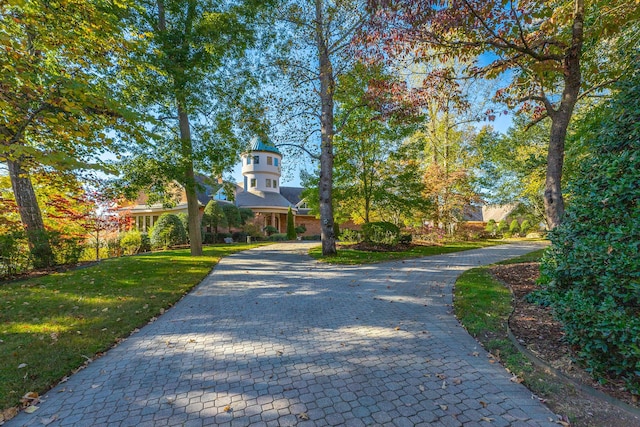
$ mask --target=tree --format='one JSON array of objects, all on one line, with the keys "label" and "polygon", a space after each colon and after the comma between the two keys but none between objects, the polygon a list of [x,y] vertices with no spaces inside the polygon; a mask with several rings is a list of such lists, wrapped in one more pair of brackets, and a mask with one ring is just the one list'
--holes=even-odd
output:
[{"label": "tree", "polygon": [[[129,185],[130,193],[142,189],[150,193],[154,191],[163,195],[172,181],[183,185],[187,198],[191,255],[202,255],[202,244],[196,174],[196,170],[205,170],[215,178],[234,165],[246,137],[241,131],[256,131],[255,118],[260,115],[254,102],[255,94],[249,92],[255,80],[245,65],[250,61],[241,61],[247,50],[256,43],[255,19],[271,1],[248,0],[233,2],[213,0],[139,0],[141,10],[134,20],[140,35],[149,36],[149,47],[137,59],[148,66],[140,81],[133,81],[129,84],[138,86],[136,97],[142,108],[154,114],[157,138],[151,145],[137,147],[136,155],[123,165],[124,181]],[[134,168],[135,163],[143,165],[142,170]]]},{"label": "tree", "polygon": [[577,353],[598,380],[607,374],[624,380],[627,390],[640,395],[640,378],[638,374],[640,355],[636,337],[640,336],[640,296],[638,284],[640,273],[640,261],[638,257],[638,244],[640,237],[640,110],[638,103],[640,92],[640,57],[631,63],[636,67],[633,76],[616,84],[613,100],[601,106],[593,112],[597,125],[587,122],[583,135],[590,140],[590,154],[580,167],[580,172],[568,186],[571,202],[568,206],[566,221],[550,233],[552,244],[541,264],[543,292],[538,295],[546,304],[550,304],[563,324],[568,344],[577,347]]},{"label": "tree", "polygon": [[222,207],[214,200],[210,200],[207,204],[204,210],[202,221],[203,226],[210,227],[214,234],[213,241],[216,242],[218,233],[218,227],[223,227],[227,226],[227,221],[225,213]]},{"label": "tree", "polygon": [[[565,137],[577,102],[583,97],[601,90],[629,70],[629,63],[623,59],[629,47],[638,45],[637,23],[640,11],[632,0],[590,2],[585,6],[584,0],[561,1],[517,1],[508,3],[485,0],[459,0],[443,3],[437,0],[401,0],[391,4],[383,0],[371,2],[376,12],[366,37],[372,49],[381,56],[412,57],[418,61],[455,57],[464,61],[476,59],[464,67],[466,76],[504,79],[509,84],[496,92],[496,98],[510,107],[518,107],[531,114],[534,122],[547,118],[551,119],[544,196],[545,214],[552,229],[560,224],[564,213],[564,201],[561,190]],[[437,67],[426,76],[431,84],[454,79],[456,75],[450,67]],[[488,111],[488,118],[496,117],[494,111]],[[384,45],[375,49],[381,39]]]},{"label": "tree", "polygon": [[[105,129],[121,130],[133,116],[113,95],[119,92],[112,71],[135,46],[136,40],[125,38],[126,28],[122,23],[122,17],[128,13],[128,3],[93,0],[78,3],[69,1],[52,2],[37,0],[28,2],[10,1],[0,3],[0,34],[0,63],[4,64],[0,78],[0,108],[3,113],[0,119],[0,162],[7,163],[17,206],[32,249],[38,249],[41,256],[34,260],[37,266],[45,265],[51,257],[51,248],[44,232],[44,222],[31,179],[34,169],[43,166],[59,170],[81,169],[95,166],[96,156],[117,147]],[[127,133],[132,135],[136,132],[129,129]]]},{"label": "tree", "polygon": [[287,227],[286,232],[288,241],[289,240],[295,240],[297,236],[296,229],[294,223],[294,219],[291,207],[289,207],[287,215]]},{"label": "tree", "polygon": [[[335,152],[334,165],[335,209],[340,211],[340,216],[350,218],[357,222],[370,223],[374,215],[378,218],[394,216],[391,212],[397,209],[408,212],[419,203],[421,188],[419,174],[409,173],[415,170],[410,163],[401,160],[397,154],[402,141],[415,127],[415,119],[404,114],[388,112],[383,109],[378,96],[368,90],[372,81],[383,82],[388,86],[400,83],[379,65],[369,66],[357,62],[350,71],[339,77],[338,81],[340,89],[335,96],[337,105],[336,118],[341,125],[340,133],[335,135],[334,144]],[[399,218],[386,218],[398,222]],[[398,163],[402,172],[395,167]]]},{"label": "tree", "polygon": [[[319,211],[321,224],[322,250],[324,256],[336,255],[336,236],[334,230],[333,185],[334,138],[337,132],[335,120],[335,97],[338,76],[350,68],[353,56],[350,51],[352,39],[359,27],[363,24],[366,14],[364,6],[360,1],[292,0],[284,5],[280,14],[280,20],[288,28],[282,33],[294,54],[286,58],[281,58],[277,62],[291,79],[292,88],[301,96],[298,100],[301,109],[292,113],[297,117],[313,118],[317,120],[312,129],[317,132],[319,120],[320,146],[318,158],[320,165],[320,173],[318,185]],[[303,151],[310,152],[304,142],[297,147],[302,146]]]}]

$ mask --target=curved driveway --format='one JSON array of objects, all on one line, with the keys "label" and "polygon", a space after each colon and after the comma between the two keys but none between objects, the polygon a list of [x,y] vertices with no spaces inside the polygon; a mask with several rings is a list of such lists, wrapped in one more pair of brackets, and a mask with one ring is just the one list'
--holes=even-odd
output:
[{"label": "curved driveway", "polygon": [[411,260],[350,267],[319,264],[306,256],[310,243],[290,243],[258,248],[224,258],[207,278],[171,310],[46,395],[38,410],[31,414],[22,413],[4,426],[36,425],[119,426],[287,426],[344,426],[555,426],[556,417],[523,386],[510,381],[510,375],[461,328],[452,313],[452,286],[457,276],[467,268],[499,261],[539,248],[534,244],[513,244]]}]

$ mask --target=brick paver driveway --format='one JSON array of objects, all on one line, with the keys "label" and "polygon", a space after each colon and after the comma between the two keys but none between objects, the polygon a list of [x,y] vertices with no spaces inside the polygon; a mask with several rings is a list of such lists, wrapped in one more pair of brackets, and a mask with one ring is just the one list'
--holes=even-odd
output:
[{"label": "brick paver driveway", "polygon": [[516,256],[538,247],[532,244],[515,244],[406,261],[354,267],[338,267],[316,263],[307,256],[307,242],[264,247],[226,257],[193,292],[160,318],[48,393],[36,413],[23,413],[5,425],[153,426],[160,425],[278,426],[369,425],[394,426],[555,426],[555,416],[521,385],[510,381],[510,375],[497,363],[492,363],[486,352],[458,324],[451,310],[453,281],[466,268]]}]

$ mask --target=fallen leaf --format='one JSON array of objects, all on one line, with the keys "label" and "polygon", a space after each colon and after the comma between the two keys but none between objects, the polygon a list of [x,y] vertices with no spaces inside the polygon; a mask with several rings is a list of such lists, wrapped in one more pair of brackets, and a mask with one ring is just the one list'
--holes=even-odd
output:
[{"label": "fallen leaf", "polygon": [[92,390],[93,389],[98,388],[101,386],[98,384],[95,384],[91,385]]},{"label": "fallen leaf", "polygon": [[483,406],[481,407],[486,408],[488,404],[487,403],[483,401],[479,401],[479,403]]},{"label": "fallen leaf", "polygon": [[422,385],[421,385],[418,387],[421,392],[424,392],[425,391],[425,387]]},{"label": "fallen leaf", "polygon": [[40,420],[41,424],[45,426],[49,424],[50,424],[58,419],[58,415],[53,415],[52,417],[48,418],[42,418],[41,416]]},{"label": "fallen leaf", "polygon": [[232,407],[231,409],[230,405],[228,405],[224,407],[223,410],[225,412],[230,412],[232,411]]},{"label": "fallen leaf", "polygon": [[39,407],[34,405],[30,406],[28,406],[28,407],[24,409],[24,412],[29,414],[34,413],[37,409],[38,411]]},{"label": "fallen leaf", "polygon": [[37,392],[27,392],[22,398],[23,401],[30,401],[38,399],[39,396]]},{"label": "fallen leaf", "polygon": [[444,411],[445,411],[449,408],[448,407],[447,405],[441,405],[443,404],[439,405],[440,409]]},{"label": "fallen leaf", "polygon": [[517,383],[519,384],[523,382],[524,380],[520,378],[517,375],[513,375],[510,379],[511,382]]},{"label": "fallen leaf", "polygon": [[28,366],[26,363],[22,363],[18,365],[18,369],[22,369]]},{"label": "fallen leaf", "polygon": [[453,384],[458,385],[459,385],[463,382],[462,381],[460,378],[456,378],[452,380]]},{"label": "fallen leaf", "polygon": [[445,379],[446,377],[447,376],[441,373],[437,373],[436,376],[437,378],[441,379]]},{"label": "fallen leaf", "polygon": [[442,383],[441,389],[444,389],[442,390],[446,389],[446,382],[444,379]]},{"label": "fallen leaf", "polygon": [[305,421],[309,420],[309,417],[307,413],[303,412],[304,413],[300,413],[298,416],[301,420]]},{"label": "fallen leaf", "polygon": [[485,417],[481,417],[481,421],[489,422],[489,423],[493,421],[494,420],[493,418]]}]

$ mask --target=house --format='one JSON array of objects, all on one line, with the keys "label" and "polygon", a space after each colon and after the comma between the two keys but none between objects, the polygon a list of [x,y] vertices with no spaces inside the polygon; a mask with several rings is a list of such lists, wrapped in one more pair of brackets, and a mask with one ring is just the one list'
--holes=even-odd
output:
[{"label": "house", "polygon": [[[268,226],[273,226],[281,233],[286,232],[288,208],[292,208],[295,226],[305,225],[307,231],[303,234],[310,235],[320,234],[320,221],[310,211],[302,197],[303,187],[280,187],[282,155],[278,148],[265,138],[254,138],[247,151],[241,155],[243,182],[236,184],[233,196],[226,194],[221,182],[215,183],[201,175],[197,175],[197,196],[199,203],[201,216],[207,203],[212,199],[222,203],[233,203],[240,208],[248,208],[254,212],[253,223],[261,230]],[[146,194],[141,194],[133,204],[121,207],[120,211],[128,218],[128,228],[148,232],[163,213],[187,213],[187,204],[185,190],[177,184],[170,189],[174,194],[174,206],[168,208],[160,203],[148,205]]]}]

